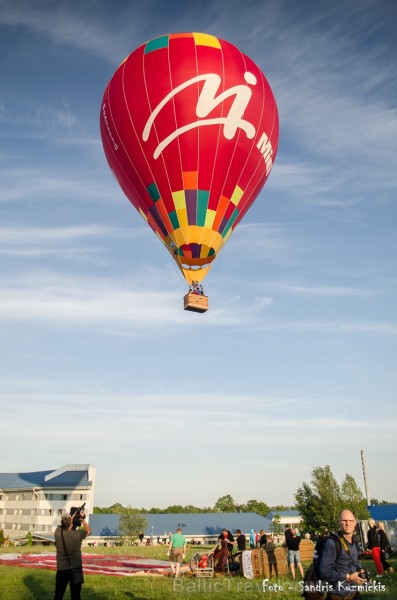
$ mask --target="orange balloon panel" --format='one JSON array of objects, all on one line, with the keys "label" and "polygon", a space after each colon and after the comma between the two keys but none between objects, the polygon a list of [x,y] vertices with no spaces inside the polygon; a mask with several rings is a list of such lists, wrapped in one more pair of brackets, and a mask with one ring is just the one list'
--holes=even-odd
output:
[{"label": "orange balloon panel", "polygon": [[198,33],[180,33],[162,36],[143,44],[128,56],[116,71],[105,90],[101,110],[100,123],[103,146],[110,167],[126,196],[166,246],[189,283],[193,280],[201,281],[223,245],[256,198],[265,183],[273,165],[278,145],[279,130],[277,106],[269,84],[256,64],[232,44],[208,34]]}]

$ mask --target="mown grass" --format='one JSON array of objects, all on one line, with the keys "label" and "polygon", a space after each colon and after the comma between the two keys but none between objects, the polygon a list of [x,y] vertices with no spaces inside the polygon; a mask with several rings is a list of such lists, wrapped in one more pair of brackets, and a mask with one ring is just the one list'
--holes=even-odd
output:
[{"label": "mown grass", "polygon": [[[299,585],[287,577],[269,582],[264,592],[262,579],[250,580],[238,576],[209,579],[195,578],[187,575],[177,580],[166,577],[117,577],[98,575],[86,575],[82,596],[83,600],[156,600],[173,598],[175,600],[202,600],[207,597],[216,600],[226,597],[230,600],[262,598],[266,600],[298,600],[300,595]],[[53,598],[55,577],[54,571],[16,567],[0,566],[0,600],[43,600]],[[117,548],[83,549],[93,553],[141,556],[165,560],[165,547],[156,547],[150,548],[143,547],[125,548]],[[362,596],[368,600],[397,600],[397,573],[375,581],[381,582],[385,589],[366,593]],[[52,551],[52,548],[24,548],[23,551],[44,552]],[[371,561],[365,561],[370,570],[375,572]],[[190,548],[187,559],[198,550]],[[392,565],[397,569],[397,560],[391,560]],[[13,552],[21,552],[22,548],[14,548]],[[69,591],[64,598],[69,598]]]}]

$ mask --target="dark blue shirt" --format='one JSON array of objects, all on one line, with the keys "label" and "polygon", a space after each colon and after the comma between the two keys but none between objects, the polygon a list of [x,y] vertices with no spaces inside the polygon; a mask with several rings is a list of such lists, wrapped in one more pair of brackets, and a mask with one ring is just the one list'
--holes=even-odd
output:
[{"label": "dark blue shirt", "polygon": [[357,584],[346,581],[346,575],[358,571],[362,568],[359,559],[359,551],[355,542],[351,543],[343,536],[341,546],[341,551],[338,557],[335,540],[331,537],[325,540],[320,560],[319,569],[319,574],[322,581],[328,583],[332,588],[332,592],[342,597],[348,595],[357,590]]}]

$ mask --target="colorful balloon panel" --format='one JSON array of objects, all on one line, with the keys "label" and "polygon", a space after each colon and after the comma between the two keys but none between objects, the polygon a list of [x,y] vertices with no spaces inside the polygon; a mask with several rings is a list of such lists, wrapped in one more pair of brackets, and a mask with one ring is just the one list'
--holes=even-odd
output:
[{"label": "colorful balloon panel", "polygon": [[104,151],[111,169],[127,197],[171,253],[188,282],[202,281],[219,251],[252,204],[269,176],[277,152],[279,131],[277,106],[271,89],[264,75],[254,62],[233,45],[212,35],[200,33],[178,33],[158,37],[142,45],[129,55],[118,68],[106,88],[101,107],[100,126]]}]

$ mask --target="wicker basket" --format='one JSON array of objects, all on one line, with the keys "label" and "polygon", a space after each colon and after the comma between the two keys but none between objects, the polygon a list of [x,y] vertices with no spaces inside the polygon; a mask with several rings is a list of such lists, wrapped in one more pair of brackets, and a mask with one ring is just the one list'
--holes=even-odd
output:
[{"label": "wicker basket", "polygon": [[288,574],[288,569],[285,549],[270,544],[266,549],[262,548],[243,553],[247,555],[241,562],[243,575],[248,578],[264,578],[284,576]]},{"label": "wicker basket", "polygon": [[192,293],[189,293],[184,296],[184,310],[190,310],[188,311],[198,312],[202,313],[208,311],[208,296],[200,295]]},{"label": "wicker basket", "polygon": [[314,544],[312,540],[308,539],[303,539],[300,544],[299,547],[301,562],[310,562],[313,560],[314,550]]},{"label": "wicker basket", "polygon": [[287,555],[284,548],[273,545],[268,545],[265,549],[261,549],[262,553],[262,557],[264,568],[264,574],[266,578],[272,577],[276,577],[283,576],[288,574]]}]

